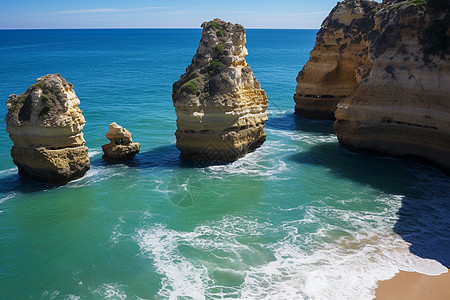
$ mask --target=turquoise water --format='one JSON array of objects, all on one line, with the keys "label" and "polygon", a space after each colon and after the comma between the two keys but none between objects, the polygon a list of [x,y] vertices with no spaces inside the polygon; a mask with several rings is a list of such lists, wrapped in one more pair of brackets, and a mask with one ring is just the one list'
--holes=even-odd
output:
[{"label": "turquoise water", "polygon": [[[390,278],[400,270],[437,274],[444,272],[450,264],[450,180],[436,169],[410,162],[351,153],[339,147],[330,122],[306,120],[293,116],[293,96],[297,73],[308,59],[315,40],[316,30],[247,30],[248,62],[269,98],[267,140],[261,148],[232,164],[199,168],[179,160],[175,142],[176,118],[171,99],[171,86],[184,72],[196,50],[201,30],[32,30],[28,31],[0,31],[0,98],[6,101],[9,94],[20,94],[40,76],[58,72],[73,84],[87,122],[84,132],[89,149],[92,167],[85,177],[62,187],[54,187],[20,178],[9,154],[12,144],[7,135],[4,122],[0,123],[0,213],[0,299],[229,299],[372,299],[377,280]],[[101,160],[101,145],[109,142],[104,136],[110,122],[116,122],[130,130],[134,140],[141,143],[141,153],[129,163],[110,165]],[[0,114],[6,116],[6,105],[1,105]]]}]

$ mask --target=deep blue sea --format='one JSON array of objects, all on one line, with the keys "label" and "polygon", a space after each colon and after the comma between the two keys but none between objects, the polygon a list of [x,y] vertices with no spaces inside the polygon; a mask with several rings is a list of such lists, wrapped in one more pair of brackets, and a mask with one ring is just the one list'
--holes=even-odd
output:
[{"label": "deep blue sea", "polygon": [[[390,278],[400,270],[434,274],[445,272],[450,265],[450,179],[434,168],[406,161],[351,153],[339,147],[331,122],[301,119],[293,115],[296,76],[306,62],[314,45],[316,30],[247,30],[248,62],[269,98],[267,140],[261,148],[234,163],[198,168],[180,162],[175,144],[176,117],[171,97],[172,85],[185,71],[196,51],[201,35],[201,29],[144,29],[136,30],[0,30],[0,99],[6,103],[9,94],[22,94],[38,77],[51,73],[59,73],[73,84],[87,122],[84,131],[92,166],[86,176],[61,187],[54,187],[19,177],[10,155],[12,144],[5,130],[5,123],[0,121],[0,299],[372,299],[377,281]],[[109,142],[104,136],[113,121],[132,131],[134,141],[141,143],[141,153],[127,164],[108,164],[102,161],[101,145]],[[4,117],[8,109],[4,104],[0,106],[0,115]]]}]

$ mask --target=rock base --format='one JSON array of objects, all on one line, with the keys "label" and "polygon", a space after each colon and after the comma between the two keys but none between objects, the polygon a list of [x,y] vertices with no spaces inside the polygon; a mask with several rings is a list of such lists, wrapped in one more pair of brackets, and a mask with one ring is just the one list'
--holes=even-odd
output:
[{"label": "rock base", "polygon": [[69,181],[83,177],[86,172],[90,169],[90,164],[88,154],[88,148],[84,146],[70,148],[51,150],[41,147],[36,148],[30,147],[13,146],[11,150],[11,155],[15,164],[18,168],[20,175],[28,177],[37,181],[46,182],[57,185],[63,185],[68,183]]},{"label": "rock base", "polygon": [[[233,162],[258,148],[265,142],[266,138],[264,131],[264,127],[260,126],[259,128],[253,128],[245,132],[240,131],[238,134],[226,134],[222,136],[212,136],[189,134],[183,134],[180,139],[177,140],[177,146],[181,152],[180,158],[203,162],[201,161],[217,162]],[[247,137],[241,137],[245,135]]]},{"label": "rock base", "polygon": [[132,143],[128,145],[121,145],[107,144],[102,146],[102,148],[105,154],[101,157],[106,161],[114,163],[117,162],[122,162],[130,159],[140,152],[140,144],[138,143]]}]

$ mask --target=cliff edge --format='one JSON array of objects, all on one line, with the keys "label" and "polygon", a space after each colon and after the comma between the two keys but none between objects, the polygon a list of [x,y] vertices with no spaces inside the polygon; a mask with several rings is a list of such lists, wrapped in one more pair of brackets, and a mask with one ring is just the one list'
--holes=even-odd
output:
[{"label": "cliff edge", "polygon": [[339,102],[350,94],[358,83],[369,74],[372,64],[368,57],[369,45],[379,33],[374,29],[375,24],[374,16],[381,4],[374,1],[364,0],[347,0],[338,3],[323,22],[321,28],[317,34],[315,46],[311,52],[309,60],[298,74],[296,92],[294,96],[295,104],[295,113],[306,118],[333,120],[335,111]]},{"label": "cliff edge", "polygon": [[341,145],[351,150],[424,160],[435,165],[450,173],[450,13],[450,2],[446,1],[429,0],[395,1],[383,1],[382,7],[375,15],[375,30],[379,31],[379,35],[370,45],[369,57],[373,64],[369,74],[357,87],[351,95],[339,103],[335,115],[336,119],[334,127]]}]

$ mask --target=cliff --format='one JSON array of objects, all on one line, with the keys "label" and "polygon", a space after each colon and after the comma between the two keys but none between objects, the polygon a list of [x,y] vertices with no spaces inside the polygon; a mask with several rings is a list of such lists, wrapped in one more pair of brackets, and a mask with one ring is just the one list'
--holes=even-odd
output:
[{"label": "cliff", "polygon": [[336,120],[334,127],[341,145],[351,150],[424,160],[433,163],[450,173],[450,13],[450,2],[439,0],[421,1],[417,0],[407,1],[391,1],[383,1],[382,8],[376,13],[374,30],[379,32],[377,38],[371,43],[369,57],[373,65],[367,78],[362,81],[351,95],[340,102],[335,113]]},{"label": "cliff", "polygon": [[177,130],[175,134],[177,139],[177,146],[181,152],[181,157],[201,161],[218,161],[231,162],[241,157],[260,146],[265,140],[264,124],[267,120],[266,110],[268,101],[265,92],[261,88],[245,58],[247,54],[245,29],[242,25],[228,23],[218,19],[202,24],[203,31],[198,49],[185,73],[173,86],[173,92],[172,96],[177,116]]},{"label": "cliff", "polygon": [[337,4],[323,23],[317,35],[315,46],[310,54],[310,58],[298,75],[296,93],[294,97],[295,103],[295,113],[303,117],[318,119],[334,119],[334,112],[339,102],[353,91],[355,87],[363,78],[367,77],[372,65],[368,57],[369,46],[378,33],[374,28],[374,16],[381,4],[376,2],[365,0],[346,0]]},{"label": "cliff", "polygon": [[77,106],[81,103],[73,90],[73,86],[58,74],[50,74],[37,79],[37,83],[29,87],[27,91],[19,96],[12,94],[7,101],[8,111],[5,121],[7,125],[6,130],[14,144],[11,150],[11,155],[21,175],[25,175],[35,180],[49,182],[55,184],[64,184],[71,180],[82,177],[90,167],[88,155],[88,148],[84,146],[85,142],[82,131],[85,121],[81,111]]}]

